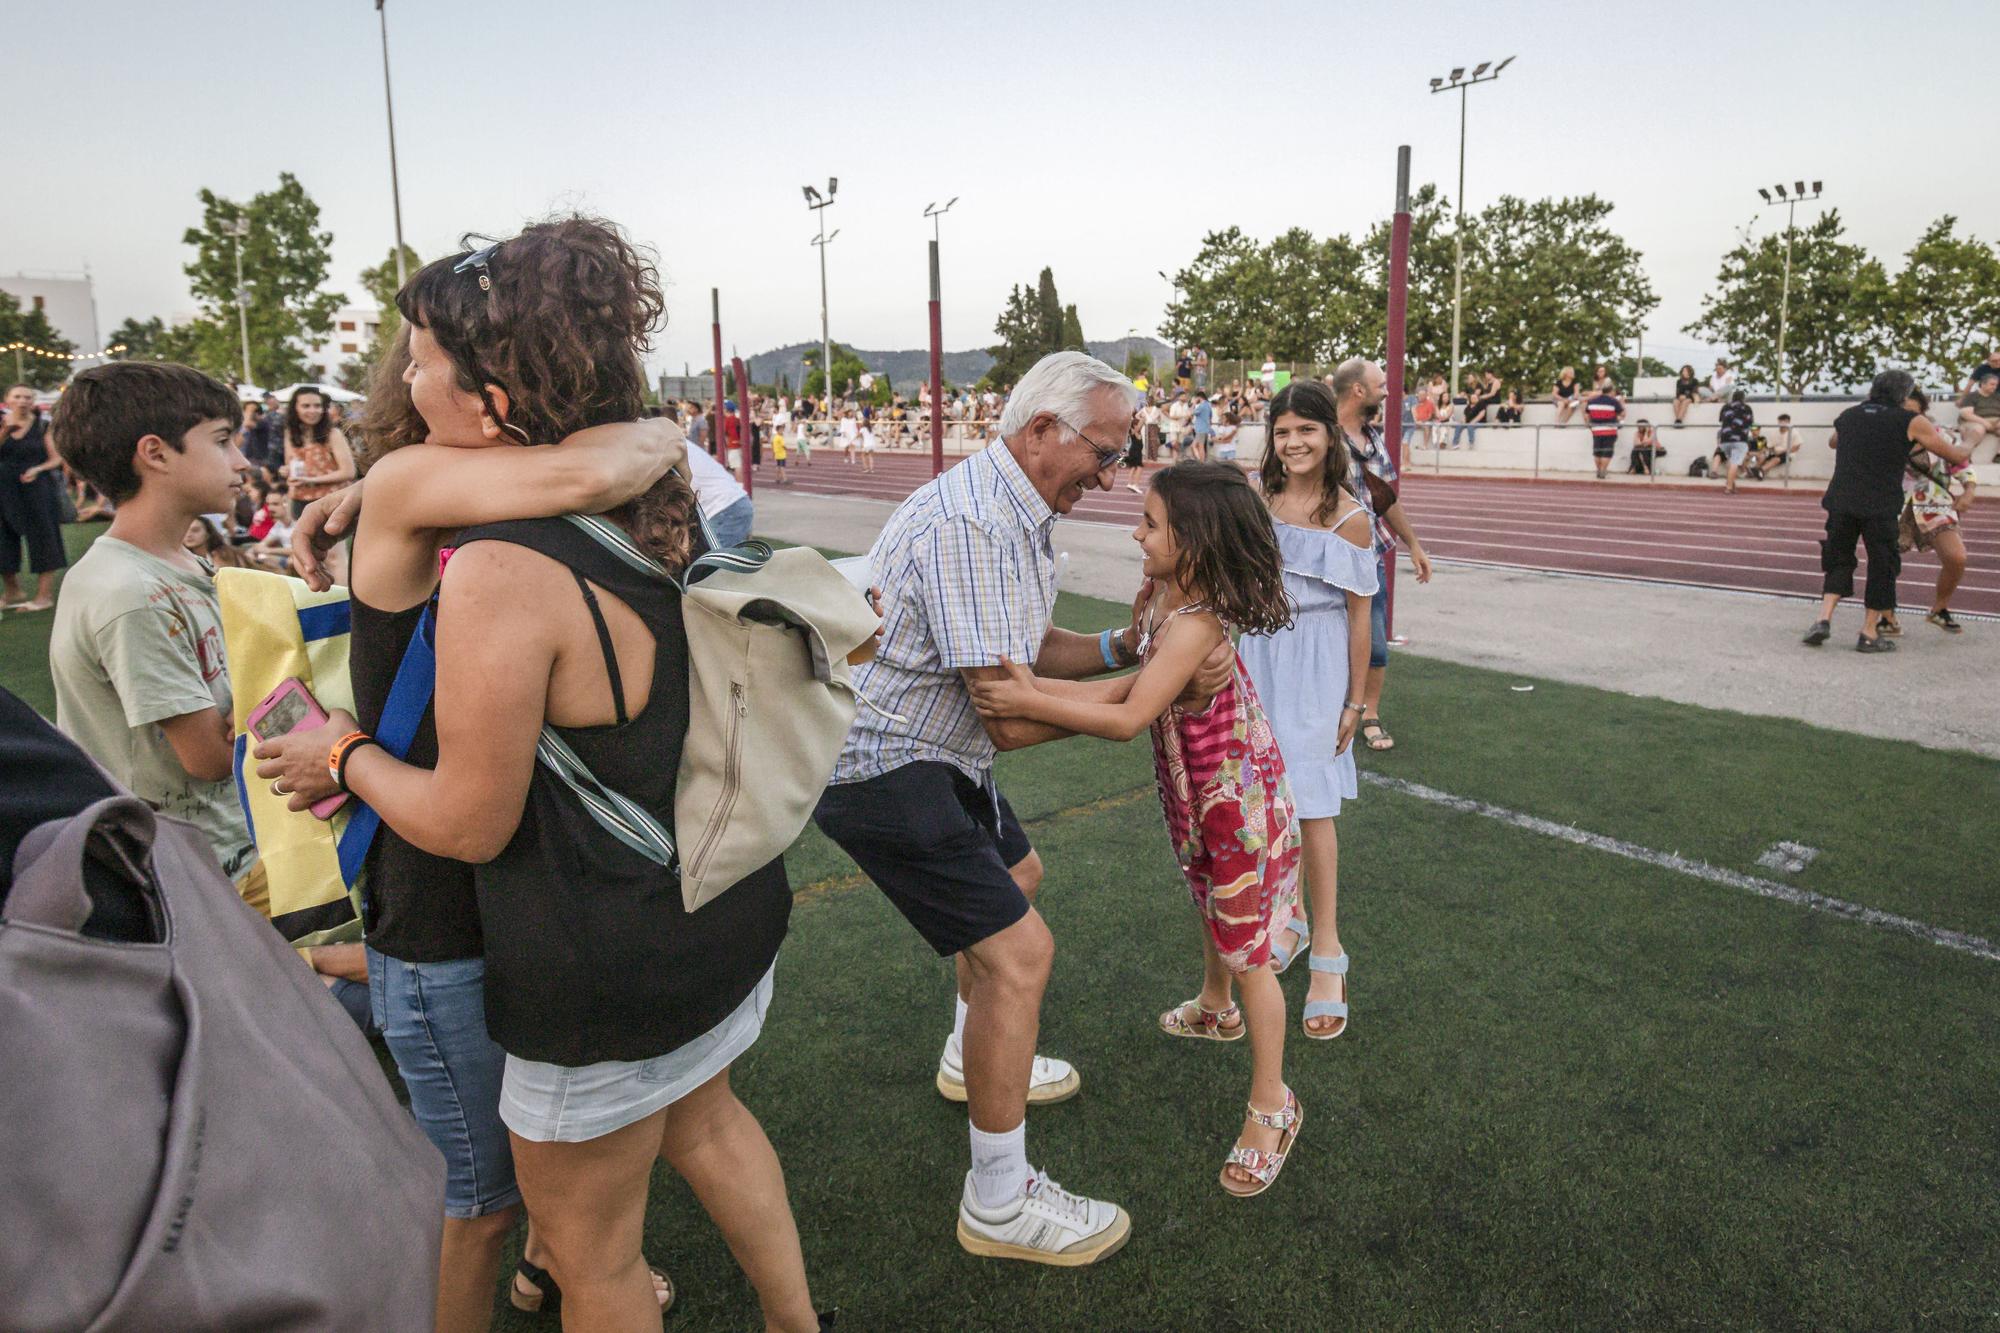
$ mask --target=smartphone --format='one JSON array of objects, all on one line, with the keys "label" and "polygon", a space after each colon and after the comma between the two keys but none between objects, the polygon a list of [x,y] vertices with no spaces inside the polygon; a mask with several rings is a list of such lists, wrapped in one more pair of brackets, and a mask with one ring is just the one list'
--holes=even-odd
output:
[{"label": "smartphone", "polygon": [[[247,718],[248,730],[261,741],[288,734],[299,729],[323,725],[329,719],[297,676],[282,682],[254,708]],[[347,793],[337,793],[309,806],[310,814],[321,820],[329,819],[347,800]]]}]

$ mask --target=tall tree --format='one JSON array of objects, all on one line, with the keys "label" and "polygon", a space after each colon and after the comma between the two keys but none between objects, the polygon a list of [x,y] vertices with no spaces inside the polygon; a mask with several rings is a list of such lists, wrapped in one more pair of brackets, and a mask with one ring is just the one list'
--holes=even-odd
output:
[{"label": "tall tree", "polygon": [[1087,344],[1081,326],[1076,306],[1072,303],[1064,306],[1061,328],[1060,349],[1065,350],[1087,351]]},{"label": "tall tree", "polygon": [[1957,218],[1947,213],[1931,223],[1905,257],[1904,264],[1891,283],[1885,305],[1890,354],[1931,383],[1953,390],[1960,386],[1969,366],[1993,346],[2000,345],[2000,255],[1991,244],[1955,234]]},{"label": "tall tree", "polygon": [[154,360],[161,359],[157,350],[166,332],[163,321],[160,317],[154,316],[143,320],[128,316],[111,334],[107,346],[122,346],[125,350],[118,354],[122,360]]},{"label": "tall tree", "polygon": [[1074,305],[1064,307],[1051,268],[1043,267],[1033,289],[1018,285],[1011,289],[1006,304],[996,321],[995,332],[1001,340],[989,349],[995,361],[982,382],[998,385],[1011,385],[1043,355],[1068,347],[1085,350],[1081,324]]},{"label": "tall tree", "polygon": [[1480,213],[1477,227],[1468,234],[1466,309],[1477,319],[1466,342],[1468,368],[1493,371],[1530,392],[1552,383],[1562,365],[1607,361],[1632,342],[1644,317],[1659,304],[1641,267],[1639,254],[1604,223],[1613,206],[1593,195],[1530,202],[1504,195]]},{"label": "tall tree", "polygon": [[[835,342],[832,346],[833,381],[836,393],[858,392],[860,377],[867,372],[867,367],[851,348]],[[802,391],[806,396],[815,397],[824,392],[825,379],[821,370],[821,346],[811,345],[801,355],[806,370]]]},{"label": "tall tree", "polygon": [[[1449,202],[1433,184],[1419,186],[1411,196],[1411,231],[1405,337],[1405,384],[1413,384],[1417,375],[1450,369],[1454,253]],[[1363,247],[1369,286],[1365,306],[1367,322],[1353,352],[1386,357],[1388,275],[1391,256],[1392,222],[1386,219],[1373,225]],[[1469,239],[1477,225],[1476,216],[1467,220]]]},{"label": "tall tree", "polygon": [[1058,349],[1062,346],[1063,322],[1063,309],[1051,269],[1045,265],[1038,276],[1036,298],[1038,341],[1044,353]]},{"label": "tall tree", "polygon": [[44,310],[30,306],[24,309],[19,300],[10,293],[0,292],[0,349],[21,343],[9,353],[0,353],[0,374],[39,389],[55,388],[67,379],[75,364],[65,354],[78,350],[73,343],[59,334],[48,319]]},{"label": "tall tree", "polygon": [[[1889,287],[1885,269],[1860,246],[1844,240],[1845,229],[1837,210],[1831,209],[1794,233],[1784,391],[1794,394],[1813,389],[1838,390],[1864,383],[1875,374]],[[1744,379],[1770,386],[1776,382],[1776,357],[1783,287],[1785,240],[1783,231],[1754,239],[1746,228],[1740,243],[1723,256],[1714,291],[1704,298],[1701,315],[1683,330],[1730,348]]]},{"label": "tall tree", "polygon": [[278,186],[242,204],[202,189],[203,225],[184,232],[183,243],[195,249],[195,257],[183,268],[202,313],[188,325],[173,331],[173,349],[189,362],[218,375],[241,375],[242,361],[237,313],[236,240],[224,229],[247,216],[250,233],[240,241],[251,375],[270,385],[304,377],[306,349],[323,340],[345,295],[325,290],[333,235],[318,228],[319,208],[292,173],[281,173]]}]

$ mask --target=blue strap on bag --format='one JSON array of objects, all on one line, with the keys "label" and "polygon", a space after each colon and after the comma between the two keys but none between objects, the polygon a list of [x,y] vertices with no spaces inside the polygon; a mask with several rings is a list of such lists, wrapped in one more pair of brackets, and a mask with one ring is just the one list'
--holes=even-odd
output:
[{"label": "blue strap on bag", "polygon": [[[436,597],[426,607],[393,680],[374,739],[394,758],[405,759],[434,692],[436,675],[435,638]],[[373,808],[359,801],[338,843],[337,852],[343,879],[350,885],[357,880],[382,819]]]}]

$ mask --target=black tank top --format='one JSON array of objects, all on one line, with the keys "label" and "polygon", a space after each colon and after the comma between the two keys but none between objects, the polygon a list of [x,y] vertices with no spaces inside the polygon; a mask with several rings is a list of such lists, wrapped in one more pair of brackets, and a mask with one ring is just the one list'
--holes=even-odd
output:
[{"label": "black tank top", "polygon": [[[684,909],[678,876],[626,847],[596,824],[567,786],[539,762],[533,772],[520,826],[498,858],[476,869],[478,903],[486,946],[485,1004],[489,1032],[503,1049],[520,1058],[571,1066],[662,1056],[710,1030],[747,998],[774,961],[787,929],[791,899],[782,859],[774,860],[692,914]],[[602,783],[645,808],[671,830],[680,757],[689,722],[689,664],[679,594],[673,587],[630,568],[564,519],[541,519],[490,525],[461,533],[460,544],[496,539],[527,547],[571,569],[596,622],[618,724],[555,730]],[[610,635],[583,579],[617,597],[641,618],[656,641],[647,706],[628,720]]]},{"label": "black tank top", "polygon": [[1848,408],[1835,421],[1835,470],[1821,501],[1827,511],[1875,517],[1895,517],[1903,503],[1901,484],[1910,449],[1909,428],[1916,415],[1902,406],[1870,401]]},{"label": "black tank top", "polygon": [[[368,944],[383,954],[411,963],[445,962],[480,957],[482,946],[472,865],[423,852],[398,836],[385,821],[378,829],[366,859],[364,927]],[[373,735],[379,728],[383,709],[408,645],[422,618],[424,604],[395,613],[373,609],[351,593],[350,675],[359,725]],[[432,708],[427,704],[405,761],[427,770],[436,767],[438,748]]]}]

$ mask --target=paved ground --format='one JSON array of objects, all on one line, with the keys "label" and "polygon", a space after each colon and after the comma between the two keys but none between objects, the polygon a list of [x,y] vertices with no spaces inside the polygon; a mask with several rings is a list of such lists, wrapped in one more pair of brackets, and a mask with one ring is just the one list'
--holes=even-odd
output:
[{"label": "paved ground", "polygon": [[[1820,586],[1819,541],[1824,529],[1817,482],[1790,489],[1746,483],[1742,494],[1729,497],[1711,484],[1646,480],[1615,473],[1613,483],[1432,476],[1412,471],[1405,476],[1404,502],[1432,555],[1524,568],[1585,572],[1631,579],[1816,597]],[[882,454],[870,474],[821,449],[811,469],[793,468],[793,483],[803,492],[899,499],[930,476],[929,458],[910,453]],[[1990,500],[1974,509],[1965,522],[1971,569],[1951,603],[1956,612],[2000,617],[2000,504]],[[1109,493],[1092,493],[1076,508],[1077,519],[1130,525],[1140,512],[1141,497],[1121,487]],[[1934,556],[1913,553],[1904,560],[1898,600],[1921,611],[1929,607],[1938,568]],[[774,474],[767,465],[760,486]]]},{"label": "paved ground", "polygon": [[[1460,562],[1443,556],[1431,585],[1418,587],[1405,564],[1398,574],[1397,631],[1410,641],[1404,650],[1470,664],[1756,714],[1790,717],[1823,726],[2000,757],[2000,622],[1972,621],[1960,636],[1948,637],[1911,616],[1901,651],[1892,656],[1862,657],[1850,651],[1860,611],[1844,609],[1834,641],[1816,651],[1799,645],[1810,609],[1795,597],[1572,576]],[[836,550],[865,551],[894,506],[886,501],[764,488],[757,491],[758,533]],[[1070,518],[1057,525],[1056,548],[1067,555],[1061,582],[1065,589],[1118,600],[1130,598],[1138,582],[1137,549],[1124,526]],[[1394,722],[1394,669],[1383,712]]]}]

